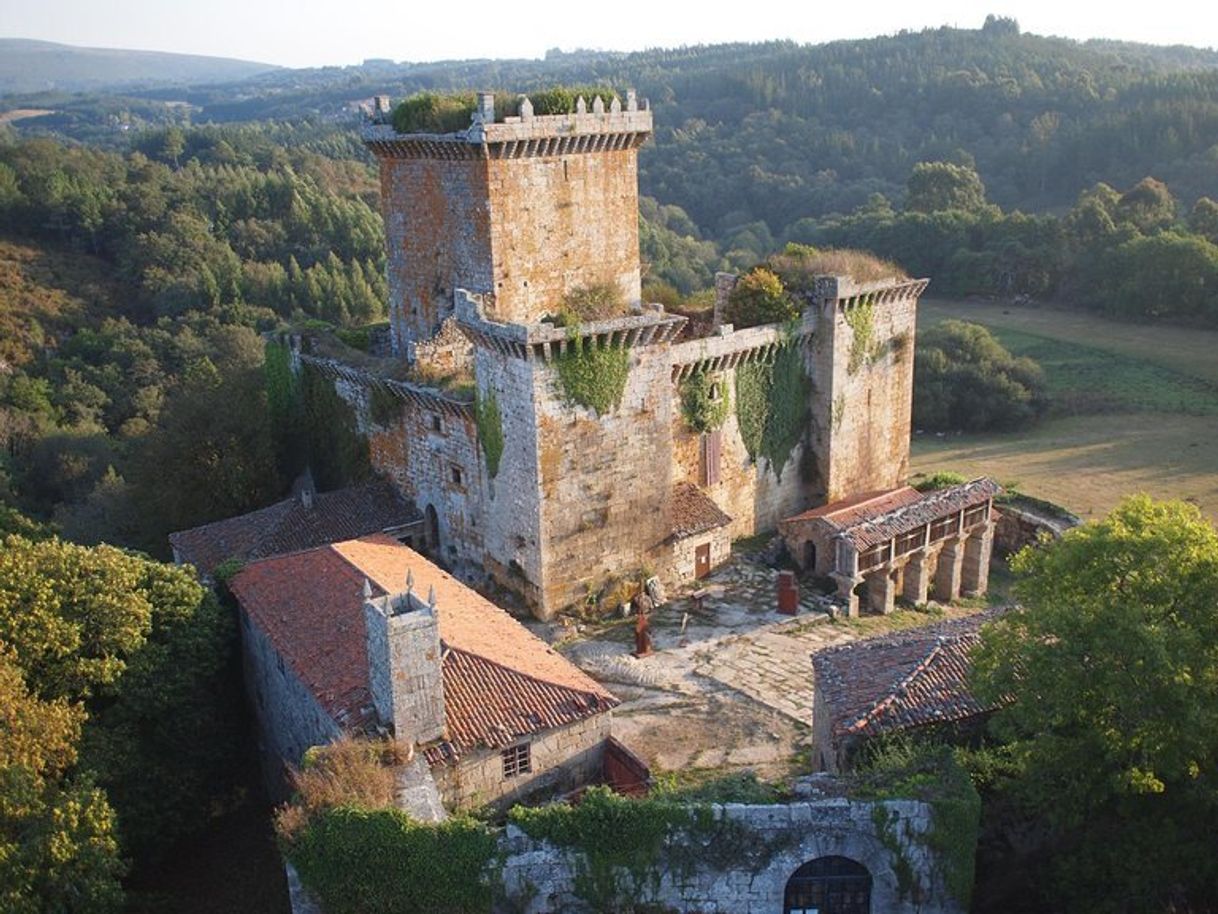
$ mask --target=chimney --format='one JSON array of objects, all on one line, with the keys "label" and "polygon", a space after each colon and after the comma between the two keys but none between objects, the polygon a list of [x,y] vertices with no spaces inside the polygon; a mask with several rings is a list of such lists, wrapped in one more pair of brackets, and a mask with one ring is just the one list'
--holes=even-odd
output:
[{"label": "chimney", "polygon": [[490,124],[495,122],[495,110],[494,97],[493,93],[477,92],[477,113],[476,118],[484,124]]},{"label": "chimney", "polygon": [[396,738],[409,745],[427,743],[443,736],[445,728],[444,692],[442,674],[442,652],[433,595],[427,604],[413,593],[413,577],[408,575],[405,591],[399,594],[373,598],[370,584],[365,582],[364,603],[370,687],[375,708],[382,721],[391,722]]}]

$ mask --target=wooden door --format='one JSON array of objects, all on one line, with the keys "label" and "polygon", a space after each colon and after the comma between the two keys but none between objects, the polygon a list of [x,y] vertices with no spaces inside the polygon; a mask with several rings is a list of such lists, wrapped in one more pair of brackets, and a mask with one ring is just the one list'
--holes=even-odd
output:
[{"label": "wooden door", "polygon": [[695,550],[695,577],[699,579],[706,577],[710,572],[710,543],[697,546]]}]

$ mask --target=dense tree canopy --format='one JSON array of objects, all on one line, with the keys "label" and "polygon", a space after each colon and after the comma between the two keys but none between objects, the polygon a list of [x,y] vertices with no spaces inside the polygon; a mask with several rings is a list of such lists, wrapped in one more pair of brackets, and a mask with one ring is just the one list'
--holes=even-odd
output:
[{"label": "dense tree canopy", "polygon": [[919,335],[915,358],[913,422],[916,428],[934,431],[977,431],[1011,429],[1027,426],[1045,413],[1048,403],[1043,375],[1036,363],[1026,357],[1016,358],[999,343],[984,326],[963,321],[949,320]]},{"label": "dense tree canopy", "polygon": [[1061,906],[1098,911],[1198,910],[1218,895],[1218,861],[1206,836],[1218,806],[1218,534],[1192,505],[1129,497],[1104,520],[1069,531],[1061,540],[1018,553],[1013,563],[1023,607],[986,629],[975,661],[977,693],[994,702],[1009,702],[995,720],[1001,735],[1011,743],[1020,768],[1015,790],[1060,837],[1052,887]]},{"label": "dense tree canopy", "polygon": [[0,665],[4,700],[19,710],[0,716],[0,728],[11,727],[27,714],[37,715],[47,735],[42,759],[29,756],[17,731],[0,741],[19,755],[15,761],[53,803],[59,791],[73,796],[80,827],[93,829],[89,837],[102,883],[118,870],[113,843],[109,806],[114,805],[123,850],[142,861],[165,851],[172,840],[207,821],[209,802],[225,793],[231,781],[236,721],[230,663],[233,634],[229,617],[188,571],[106,547],[89,548],[51,539],[35,542],[11,535],[0,546]]}]

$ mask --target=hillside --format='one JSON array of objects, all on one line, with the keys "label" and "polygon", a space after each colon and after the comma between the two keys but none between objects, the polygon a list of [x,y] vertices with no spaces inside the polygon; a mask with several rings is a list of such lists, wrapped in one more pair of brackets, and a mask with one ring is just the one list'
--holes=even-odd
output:
[{"label": "hillside", "polygon": [[80,47],[49,42],[14,38],[0,38],[0,95],[56,90],[79,91],[118,87],[184,85],[239,80],[274,69],[273,65],[225,58],[149,51]]}]

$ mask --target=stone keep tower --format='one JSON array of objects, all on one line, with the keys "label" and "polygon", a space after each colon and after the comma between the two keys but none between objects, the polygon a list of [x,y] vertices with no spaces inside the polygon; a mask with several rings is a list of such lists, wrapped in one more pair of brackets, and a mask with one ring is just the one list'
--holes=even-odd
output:
[{"label": "stone keep tower", "polygon": [[520,115],[496,123],[493,96],[481,93],[471,126],[464,132],[440,135],[396,133],[390,125],[366,127],[363,140],[379,161],[382,203],[387,239],[390,312],[394,351],[413,361],[415,343],[431,339],[452,311],[455,290],[463,289],[484,297],[487,319],[527,325],[554,311],[567,292],[581,286],[609,282],[619,285],[627,302],[639,302],[640,288],[637,200],[637,149],[652,132],[652,112],[640,109],[633,93],[628,94],[624,110],[616,99],[607,111],[599,99],[567,116],[534,116],[530,102],[523,100]]}]

